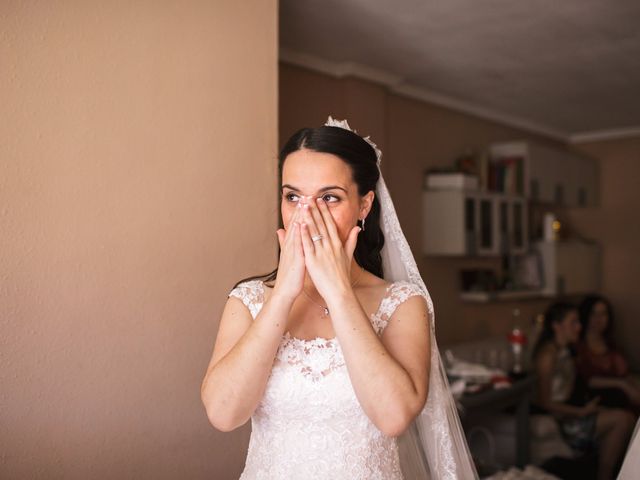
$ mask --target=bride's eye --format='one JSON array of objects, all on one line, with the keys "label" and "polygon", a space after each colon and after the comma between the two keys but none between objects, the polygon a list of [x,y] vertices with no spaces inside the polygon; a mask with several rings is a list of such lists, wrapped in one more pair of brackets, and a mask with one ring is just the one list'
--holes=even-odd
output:
[{"label": "bride's eye", "polygon": [[[340,198],[334,195],[331,194],[327,194],[322,197],[325,202],[328,203],[335,203],[339,201],[340,199]],[[333,198],[334,200],[332,201],[329,199]]]},{"label": "bride's eye", "polygon": [[[321,197],[327,203],[337,203],[341,199],[337,196],[332,194],[326,194]],[[299,200],[299,196],[294,193],[290,192],[286,194],[285,193],[284,197],[287,201],[293,203],[298,201]]]}]

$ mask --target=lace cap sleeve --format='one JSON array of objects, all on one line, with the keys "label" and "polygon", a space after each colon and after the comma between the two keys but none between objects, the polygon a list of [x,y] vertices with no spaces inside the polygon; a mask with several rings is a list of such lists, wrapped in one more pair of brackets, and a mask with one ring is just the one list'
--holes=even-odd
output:
[{"label": "lace cap sleeve", "polygon": [[254,320],[263,302],[263,292],[261,287],[262,285],[259,280],[254,280],[252,281],[247,281],[240,284],[229,292],[228,297],[233,296],[241,300],[249,310]]},{"label": "lace cap sleeve", "polygon": [[377,314],[373,315],[374,325],[378,333],[381,334],[391,318],[397,307],[409,298],[413,296],[422,296],[422,290],[416,285],[407,281],[397,281],[389,286],[385,295],[381,302]]}]

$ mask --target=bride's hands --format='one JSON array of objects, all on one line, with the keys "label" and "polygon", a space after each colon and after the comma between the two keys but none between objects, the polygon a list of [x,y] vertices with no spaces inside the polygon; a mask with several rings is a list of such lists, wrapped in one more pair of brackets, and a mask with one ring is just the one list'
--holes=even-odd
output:
[{"label": "bride's hands", "polygon": [[[360,227],[355,226],[351,229],[344,245],[340,237],[333,217],[323,199],[314,200],[310,200],[308,208],[303,208],[301,235],[305,265],[314,284],[320,295],[329,303],[331,298],[335,298],[351,287],[350,269]],[[323,235],[321,239],[314,242],[311,238],[316,235]]]},{"label": "bride's hands", "polygon": [[301,241],[301,231],[299,223],[302,217],[300,203],[290,220],[288,230],[278,229],[277,234],[281,250],[278,268],[277,278],[274,287],[274,294],[277,293],[292,301],[301,293],[304,283],[305,269],[305,265],[303,249]]}]

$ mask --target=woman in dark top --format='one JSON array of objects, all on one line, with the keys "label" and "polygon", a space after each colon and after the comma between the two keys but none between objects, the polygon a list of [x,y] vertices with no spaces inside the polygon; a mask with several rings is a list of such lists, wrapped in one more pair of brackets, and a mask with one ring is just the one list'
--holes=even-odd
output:
[{"label": "woman in dark top", "polygon": [[577,365],[579,374],[594,394],[601,398],[600,404],[604,406],[630,409],[637,415],[640,411],[640,386],[629,375],[629,368],[626,359],[615,347],[612,339],[613,321],[613,312],[610,302],[604,297],[597,295],[589,295],[580,303],[581,340],[577,347]]}]

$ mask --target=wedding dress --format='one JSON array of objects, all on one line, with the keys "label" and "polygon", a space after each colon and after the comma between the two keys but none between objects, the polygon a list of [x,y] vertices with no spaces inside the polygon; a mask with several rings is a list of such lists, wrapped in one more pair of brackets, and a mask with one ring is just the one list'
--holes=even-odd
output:
[{"label": "wedding dress", "polygon": [[[337,338],[327,339],[301,340],[285,335],[279,348],[263,399],[252,417],[252,432],[243,480],[266,479],[311,479],[424,480],[476,480],[478,476],[470,454],[436,341],[435,318],[433,303],[402,230],[381,171],[375,191],[381,205],[380,224],[385,240],[381,253],[384,279],[391,284],[380,304],[379,310],[369,318],[379,336],[396,307],[412,295],[421,295],[427,302],[430,327],[430,372],[427,402],[405,433],[396,438],[385,437],[368,419],[358,402],[350,382]],[[255,318],[263,303],[263,282],[256,280],[241,283],[229,294],[241,298]],[[339,121],[329,117],[325,126],[351,130],[346,120]],[[367,137],[362,137],[375,150],[379,170],[383,152]]]},{"label": "wedding dress", "polygon": [[[356,397],[337,338],[330,339],[320,338],[309,340],[294,338],[287,332],[282,338],[263,397],[251,419],[252,430],[245,467],[240,480],[305,480],[309,479],[362,480],[402,480],[397,439],[383,435],[365,414]],[[388,286],[376,312],[369,317],[375,331],[380,336],[396,308],[409,297],[423,294],[415,284],[399,280]],[[259,280],[251,280],[240,284],[228,294],[242,300],[255,319],[264,302],[264,283]]]}]

